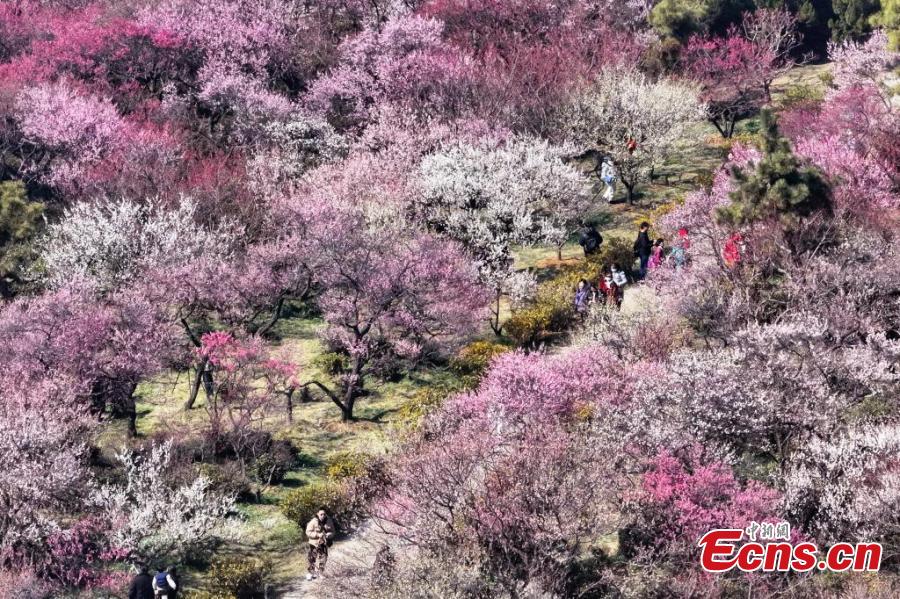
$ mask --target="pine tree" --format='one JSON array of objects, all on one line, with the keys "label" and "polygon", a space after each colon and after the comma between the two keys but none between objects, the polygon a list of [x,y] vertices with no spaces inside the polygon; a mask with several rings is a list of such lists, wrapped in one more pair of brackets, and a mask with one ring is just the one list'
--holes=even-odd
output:
[{"label": "pine tree", "polygon": [[13,294],[14,289],[21,280],[21,272],[24,266],[33,259],[33,250],[29,242],[37,233],[42,223],[43,204],[28,201],[24,185],[19,181],[0,182],[0,296],[7,297]]},{"label": "pine tree", "polygon": [[749,169],[734,169],[731,174],[736,185],[735,191],[731,193],[731,204],[719,210],[718,215],[720,221],[735,227],[770,218],[777,218],[787,230],[794,228],[800,220],[817,212],[831,210],[831,196],[829,187],[822,175],[816,168],[806,165],[793,153],[789,141],[780,135],[776,117],[769,111],[765,109],[762,113],[763,158]]}]

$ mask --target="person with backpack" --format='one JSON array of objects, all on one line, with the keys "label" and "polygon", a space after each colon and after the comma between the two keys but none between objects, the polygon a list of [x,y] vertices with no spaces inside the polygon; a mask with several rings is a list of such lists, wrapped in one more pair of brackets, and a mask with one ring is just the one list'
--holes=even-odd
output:
[{"label": "person with backpack", "polygon": [[650,226],[648,222],[641,222],[639,229],[639,233],[633,245],[634,256],[640,259],[639,279],[643,279],[646,275],[648,266],[649,259],[651,255],[653,246],[648,233]]},{"label": "person with backpack", "polygon": [[325,507],[321,507],[307,525],[305,531],[308,541],[308,572],[305,580],[312,580],[323,575],[328,556],[328,547],[332,543],[335,533],[335,526]]},{"label": "person with backpack", "polygon": [[137,574],[133,579],[129,588],[128,599],[154,599],[153,577],[149,576],[147,565],[140,564],[137,568]]},{"label": "person with backpack", "polygon": [[175,566],[171,566],[160,571],[154,576],[152,584],[156,599],[176,599],[176,595],[178,590],[177,575]]},{"label": "person with backpack", "polygon": [[599,249],[603,241],[602,237],[596,229],[594,225],[586,223],[581,230],[578,243],[583,249],[585,256],[586,257],[596,253]]}]

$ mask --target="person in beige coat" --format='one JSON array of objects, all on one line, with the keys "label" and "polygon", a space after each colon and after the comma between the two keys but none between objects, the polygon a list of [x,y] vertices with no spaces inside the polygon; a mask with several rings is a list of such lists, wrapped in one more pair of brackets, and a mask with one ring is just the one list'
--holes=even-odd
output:
[{"label": "person in beige coat", "polygon": [[305,532],[308,540],[308,572],[306,579],[311,580],[323,574],[328,556],[328,547],[331,543],[335,534],[335,525],[323,506],[306,526]]}]

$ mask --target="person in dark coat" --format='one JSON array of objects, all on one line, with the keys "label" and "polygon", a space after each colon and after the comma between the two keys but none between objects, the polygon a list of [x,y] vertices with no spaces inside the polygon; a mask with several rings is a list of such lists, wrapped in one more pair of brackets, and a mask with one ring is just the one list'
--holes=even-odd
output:
[{"label": "person in dark coat", "polygon": [[152,583],[153,579],[145,565],[139,565],[137,574],[132,581],[129,590],[128,599],[154,599],[154,592]]},{"label": "person in dark coat", "polygon": [[588,256],[596,253],[599,249],[604,239],[592,224],[585,224],[585,226],[581,229],[579,237],[579,245],[583,248],[585,256]]},{"label": "person in dark coat", "polygon": [[639,233],[633,247],[635,257],[639,258],[640,262],[639,278],[642,279],[646,276],[649,259],[652,253],[653,246],[648,233],[650,226],[648,222],[642,222],[639,229]]}]

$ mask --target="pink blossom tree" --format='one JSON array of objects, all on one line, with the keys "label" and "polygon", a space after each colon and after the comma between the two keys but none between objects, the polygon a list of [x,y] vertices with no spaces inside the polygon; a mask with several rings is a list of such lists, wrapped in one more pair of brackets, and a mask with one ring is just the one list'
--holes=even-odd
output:
[{"label": "pink blossom tree", "polygon": [[417,360],[473,331],[484,307],[486,299],[471,263],[455,244],[434,237],[391,228],[370,228],[360,214],[338,210],[324,217],[314,233],[321,263],[316,274],[322,292],[317,299],[327,325],[324,334],[328,343],[349,356],[349,367],[341,376],[337,390],[317,380],[305,384],[315,386],[328,396],[341,410],[343,420],[353,420],[355,403],[364,389],[365,381],[380,360]]},{"label": "pink blossom tree", "polygon": [[709,119],[724,138],[732,137],[737,120],[752,114],[765,103],[765,82],[774,79],[773,71],[776,58],[771,49],[759,45],[743,37],[734,29],[724,38],[694,36],[688,43],[682,54],[682,60],[689,77],[699,82],[702,87],[701,99],[708,105]]},{"label": "pink blossom tree", "polygon": [[179,349],[173,329],[163,321],[155,307],[143,296],[130,292],[123,292],[107,299],[101,299],[87,287],[68,287],[36,298],[24,298],[11,303],[0,312],[0,362],[9,372],[16,372],[23,382],[36,385],[45,380],[66,380],[80,405],[91,408],[98,415],[108,409],[113,416],[121,415],[128,418],[130,432],[136,433],[136,416],[134,394],[137,385],[143,378],[156,372],[178,358]]}]

